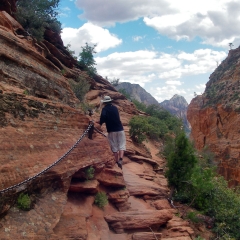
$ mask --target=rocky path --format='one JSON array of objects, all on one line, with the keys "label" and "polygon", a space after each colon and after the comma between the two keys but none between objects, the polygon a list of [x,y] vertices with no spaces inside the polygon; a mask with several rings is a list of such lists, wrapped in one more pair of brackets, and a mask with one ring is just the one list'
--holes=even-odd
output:
[{"label": "rocky path", "polygon": [[[132,155],[132,157],[124,157],[122,170],[115,165],[111,167],[105,167],[99,171],[96,167],[96,173],[93,180],[85,181],[80,181],[82,172],[77,172],[73,177],[67,196],[60,191],[48,189],[37,201],[33,209],[27,212],[20,210],[15,207],[11,208],[7,216],[1,220],[0,235],[2,239],[57,239],[112,240],[154,240],[158,239],[173,240],[188,240],[193,239],[194,233],[187,222],[176,216],[176,210],[171,207],[167,200],[168,192],[167,183],[161,171],[154,171],[154,169],[161,169],[163,162],[160,158],[151,159],[140,156]],[[94,196],[97,191],[103,191],[107,193],[109,202],[102,210],[94,204]]]}]

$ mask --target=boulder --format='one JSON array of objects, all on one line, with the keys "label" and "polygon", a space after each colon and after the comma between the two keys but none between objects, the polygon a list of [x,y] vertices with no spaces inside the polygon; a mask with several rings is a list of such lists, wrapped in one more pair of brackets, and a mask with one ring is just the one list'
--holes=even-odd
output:
[{"label": "boulder", "polygon": [[135,229],[142,229],[147,228],[153,226],[160,226],[167,223],[173,216],[172,212],[167,210],[149,210],[141,211],[139,210],[137,211],[121,212],[110,215],[105,216],[105,219],[108,223],[114,230],[114,231],[118,233],[122,233],[124,230]]}]

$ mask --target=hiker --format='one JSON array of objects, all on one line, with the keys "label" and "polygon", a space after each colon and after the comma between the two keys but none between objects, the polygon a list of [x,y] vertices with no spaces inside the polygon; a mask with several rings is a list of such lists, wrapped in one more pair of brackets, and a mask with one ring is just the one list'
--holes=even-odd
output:
[{"label": "hiker", "polygon": [[126,140],[124,131],[120,118],[118,110],[116,106],[112,105],[112,100],[110,96],[105,96],[103,100],[100,101],[104,104],[104,106],[101,113],[100,119],[101,120],[96,122],[101,125],[105,122],[108,134],[108,139],[110,146],[115,158],[115,160],[118,166],[122,169],[122,162],[124,154],[124,152],[126,149]]}]

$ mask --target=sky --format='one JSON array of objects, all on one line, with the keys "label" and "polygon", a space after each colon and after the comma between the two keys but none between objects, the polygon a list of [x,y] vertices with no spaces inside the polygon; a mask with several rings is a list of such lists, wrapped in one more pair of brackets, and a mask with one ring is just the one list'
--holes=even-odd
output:
[{"label": "sky", "polygon": [[87,42],[91,47],[96,44],[94,57],[98,74],[110,80],[119,79],[120,82],[127,82],[139,84],[159,102],[170,99],[176,94],[183,96],[189,104],[195,94],[202,94],[211,74],[227,56],[230,48],[229,43],[232,43],[231,49],[237,48],[240,43],[240,0],[203,0],[199,1],[187,0],[116,0],[112,1],[106,0],[60,0],[59,7],[59,15],[58,19],[62,25],[62,31],[61,36],[65,46],[69,45],[77,57]]}]

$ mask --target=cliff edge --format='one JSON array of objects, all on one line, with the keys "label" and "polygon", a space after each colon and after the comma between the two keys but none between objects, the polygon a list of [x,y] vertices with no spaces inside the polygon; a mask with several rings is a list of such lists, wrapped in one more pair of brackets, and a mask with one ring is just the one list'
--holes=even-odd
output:
[{"label": "cliff edge", "polygon": [[230,50],[228,56],[216,69],[211,75],[208,82],[204,93],[194,98],[189,105],[187,115],[188,120],[192,126],[191,136],[194,141],[196,148],[200,150],[207,146],[215,155],[215,161],[219,169],[219,173],[229,180],[229,185],[234,186],[240,184],[240,140],[239,142],[240,134],[240,47],[233,50]]}]

